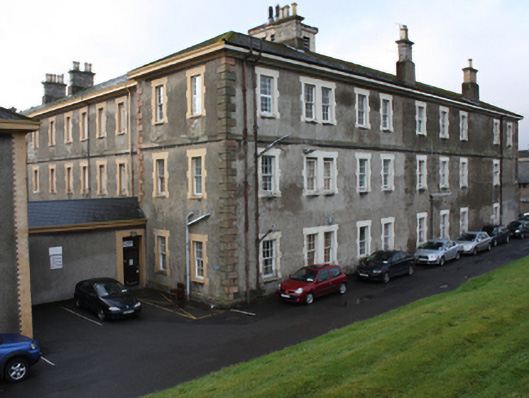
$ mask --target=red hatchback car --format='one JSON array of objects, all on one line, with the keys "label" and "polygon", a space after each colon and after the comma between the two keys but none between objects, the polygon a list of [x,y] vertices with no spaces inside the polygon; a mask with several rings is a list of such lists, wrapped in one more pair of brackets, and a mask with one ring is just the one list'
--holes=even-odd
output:
[{"label": "red hatchback car", "polygon": [[288,280],[282,282],[276,292],[277,297],[283,300],[291,302],[311,304],[314,300],[314,298],[338,291],[341,295],[347,291],[347,277],[338,265],[312,265],[300,269],[290,276]]}]

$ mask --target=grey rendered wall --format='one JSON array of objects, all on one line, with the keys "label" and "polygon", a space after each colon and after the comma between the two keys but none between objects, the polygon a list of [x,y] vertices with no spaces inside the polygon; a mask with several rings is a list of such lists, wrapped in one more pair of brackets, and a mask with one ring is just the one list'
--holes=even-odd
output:
[{"label": "grey rendered wall", "polygon": [[2,228],[0,228],[0,243],[1,247],[0,266],[0,333],[19,332],[17,277],[17,260],[15,248],[14,226],[13,177],[12,139],[10,135],[0,134],[0,169],[3,171],[0,175],[0,185],[5,188],[0,191],[0,203],[2,203],[0,210],[0,218],[2,221]]},{"label": "grey rendered wall", "polygon": [[[116,265],[116,239],[114,230],[100,230],[94,231],[47,234],[35,234],[29,236],[31,279],[32,302],[34,305],[73,298],[74,287],[76,283],[84,279],[99,277],[109,277],[116,278],[117,274]],[[63,259],[63,267],[59,269],[51,269],[50,264],[49,247],[62,247]]]}]

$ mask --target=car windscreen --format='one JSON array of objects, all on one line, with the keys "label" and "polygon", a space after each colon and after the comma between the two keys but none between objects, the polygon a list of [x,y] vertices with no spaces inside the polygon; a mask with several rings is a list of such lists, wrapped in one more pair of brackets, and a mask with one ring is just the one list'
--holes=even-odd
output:
[{"label": "car windscreen", "polygon": [[469,233],[465,233],[463,234],[457,238],[457,240],[462,241],[473,241],[475,239],[476,235],[476,234]]},{"label": "car windscreen", "polygon": [[312,269],[302,268],[294,273],[291,277],[292,280],[294,280],[306,282],[313,282],[315,279],[317,275],[317,271]]},{"label": "car windscreen", "polygon": [[386,262],[390,260],[394,253],[392,252],[378,251],[368,256],[370,257],[367,257],[366,261],[379,262]]},{"label": "car windscreen", "polygon": [[127,289],[122,285],[118,283],[114,282],[106,282],[102,283],[98,283],[94,284],[94,288],[95,288],[99,296],[102,297],[114,295],[116,295],[127,292]]},{"label": "car windscreen", "polygon": [[420,249],[429,250],[438,250],[442,248],[443,246],[444,245],[440,242],[427,242],[425,243],[419,247]]}]

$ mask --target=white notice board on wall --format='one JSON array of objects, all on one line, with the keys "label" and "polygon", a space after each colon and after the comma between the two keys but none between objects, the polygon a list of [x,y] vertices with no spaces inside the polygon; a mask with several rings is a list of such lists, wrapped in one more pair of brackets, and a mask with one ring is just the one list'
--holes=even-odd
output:
[{"label": "white notice board on wall", "polygon": [[50,269],[59,269],[63,268],[63,260],[62,247],[50,247],[49,249],[50,263]]}]

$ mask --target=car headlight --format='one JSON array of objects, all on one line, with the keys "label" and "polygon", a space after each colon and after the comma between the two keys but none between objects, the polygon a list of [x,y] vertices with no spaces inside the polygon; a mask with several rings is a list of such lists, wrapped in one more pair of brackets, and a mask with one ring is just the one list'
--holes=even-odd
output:
[{"label": "car headlight", "polygon": [[437,256],[433,255],[429,255],[431,256],[428,256],[429,261],[433,261],[437,259]]},{"label": "car headlight", "polygon": [[303,288],[299,288],[295,290],[295,293],[298,294],[302,294],[303,292]]},{"label": "car headlight", "polygon": [[137,302],[134,306],[136,308],[140,307],[141,306],[141,302]]},{"label": "car headlight", "polygon": [[378,269],[374,269],[372,272],[374,273],[372,274],[378,274],[382,273],[382,270]]},{"label": "car headlight", "polygon": [[516,233],[520,233],[522,231],[518,229],[514,232]]},{"label": "car headlight", "polygon": [[36,343],[35,342],[31,342],[30,346],[31,350],[36,350],[38,347]]},{"label": "car headlight", "polygon": [[465,251],[469,251],[473,249],[471,248],[474,246],[470,245],[464,245],[464,249]]},{"label": "car headlight", "polygon": [[109,311],[113,312],[117,311],[120,311],[120,308],[116,307],[109,307]]}]

